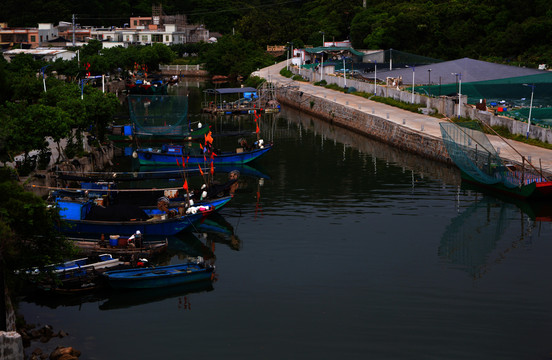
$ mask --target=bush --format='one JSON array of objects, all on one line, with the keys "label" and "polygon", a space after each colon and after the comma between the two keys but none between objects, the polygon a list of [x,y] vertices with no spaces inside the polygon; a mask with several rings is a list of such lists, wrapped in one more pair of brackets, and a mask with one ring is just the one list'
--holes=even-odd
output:
[{"label": "bush", "polygon": [[293,73],[289,70],[286,68],[282,68],[282,70],[280,70],[280,75],[285,76],[283,77],[291,78],[293,75]]}]

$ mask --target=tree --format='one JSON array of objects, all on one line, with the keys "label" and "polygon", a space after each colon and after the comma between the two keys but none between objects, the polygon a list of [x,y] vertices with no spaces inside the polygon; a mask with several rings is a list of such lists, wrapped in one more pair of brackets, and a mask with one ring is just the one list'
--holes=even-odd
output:
[{"label": "tree", "polygon": [[253,42],[244,39],[240,34],[232,35],[223,36],[217,43],[211,44],[200,54],[200,59],[206,63],[207,69],[212,74],[228,75],[233,77],[242,76],[247,76],[258,68],[266,66],[272,63],[272,57],[266,53],[263,49],[256,47]]},{"label": "tree", "polygon": [[84,121],[91,126],[92,126],[96,136],[100,141],[104,139],[106,129],[117,109],[119,102],[116,96],[111,93],[104,94],[98,89],[87,87],[87,90],[83,100],[86,111]]},{"label": "tree", "polygon": [[47,207],[42,199],[25,190],[14,179],[8,168],[0,168],[0,262],[0,266],[6,265],[7,273],[12,274],[14,270],[36,266],[40,266],[61,261],[66,257],[75,254],[74,248],[56,229],[55,224],[60,222],[59,213]]}]

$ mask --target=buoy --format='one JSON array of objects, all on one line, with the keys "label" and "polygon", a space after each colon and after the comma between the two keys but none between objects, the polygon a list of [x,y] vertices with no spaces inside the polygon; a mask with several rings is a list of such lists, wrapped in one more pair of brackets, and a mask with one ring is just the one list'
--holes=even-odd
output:
[{"label": "buoy", "polygon": [[138,156],[137,152],[135,151],[132,153],[132,157],[136,159]]}]

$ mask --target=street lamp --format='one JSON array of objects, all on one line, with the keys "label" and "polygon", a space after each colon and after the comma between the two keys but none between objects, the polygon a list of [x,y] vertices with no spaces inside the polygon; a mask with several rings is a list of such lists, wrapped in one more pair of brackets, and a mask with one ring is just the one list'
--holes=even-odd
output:
[{"label": "street lamp", "polygon": [[458,110],[457,117],[460,118],[461,112],[461,73],[451,73],[451,74],[456,76],[458,84],[459,84],[458,93]]},{"label": "street lamp", "polygon": [[433,69],[428,69],[428,91],[430,98],[431,96],[431,87],[430,89],[431,83],[430,78],[431,70]]},{"label": "street lamp", "polygon": [[325,40],[325,36],[324,38],[325,34],[324,31],[320,31],[320,32],[322,35],[323,39],[322,43],[322,47],[324,47]]},{"label": "street lamp", "polygon": [[343,71],[344,83],[344,87],[347,87],[346,78],[346,68],[345,57],[342,57],[343,61]]},{"label": "street lamp", "polygon": [[412,85],[412,93],[411,102],[413,105],[414,101],[414,94],[415,78],[415,66],[410,66],[406,65],[406,67],[411,67],[413,72],[412,71],[413,76]]},{"label": "street lamp", "polygon": [[286,66],[286,69],[289,70],[289,42],[287,48],[288,52],[287,50]]},{"label": "street lamp", "polygon": [[534,84],[531,85],[525,84],[522,85],[531,87],[532,91],[531,89],[530,109],[529,112],[527,130],[527,139],[528,139],[530,127],[531,122],[532,106],[534,92],[535,86]]},{"label": "street lamp", "polygon": [[377,95],[377,61],[374,60],[375,67],[374,68],[374,95]]},{"label": "street lamp", "polygon": [[42,72],[43,78],[43,82],[44,92],[47,92],[45,78],[45,72],[46,68],[50,66],[51,65],[47,65],[43,67],[42,67],[40,71]]}]

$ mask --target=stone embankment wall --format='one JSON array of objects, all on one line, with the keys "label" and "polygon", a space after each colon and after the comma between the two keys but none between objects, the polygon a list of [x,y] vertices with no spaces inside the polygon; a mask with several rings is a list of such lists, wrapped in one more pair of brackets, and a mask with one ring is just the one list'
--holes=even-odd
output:
[{"label": "stone embankment wall", "polygon": [[281,88],[278,92],[278,101],[291,107],[359,133],[389,144],[399,149],[407,151],[435,160],[445,163],[450,163],[451,161],[441,139],[428,136],[418,131],[413,130],[382,118],[329,100],[311,96],[300,91],[289,88]]},{"label": "stone embankment wall", "polygon": [[165,66],[159,65],[159,69],[162,75],[173,75],[193,77],[208,77],[209,73],[205,70],[201,69],[201,65],[163,65]]}]

